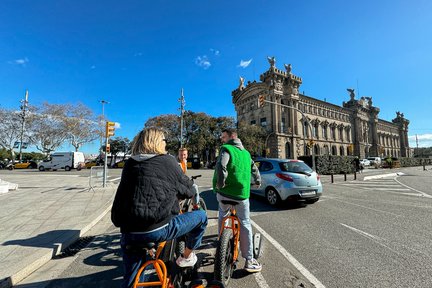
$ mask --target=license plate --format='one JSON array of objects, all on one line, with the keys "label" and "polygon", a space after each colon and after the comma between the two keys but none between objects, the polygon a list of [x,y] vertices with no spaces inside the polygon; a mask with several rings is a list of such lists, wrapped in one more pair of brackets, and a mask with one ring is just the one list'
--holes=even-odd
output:
[{"label": "license plate", "polygon": [[300,191],[301,195],[304,196],[312,196],[316,195],[316,191],[314,190],[303,190],[305,191]]}]

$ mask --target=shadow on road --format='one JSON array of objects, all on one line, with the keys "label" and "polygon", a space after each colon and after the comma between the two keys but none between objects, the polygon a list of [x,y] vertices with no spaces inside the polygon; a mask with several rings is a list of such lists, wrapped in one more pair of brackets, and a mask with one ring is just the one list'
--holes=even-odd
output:
[{"label": "shadow on road", "polygon": [[[98,236],[87,247],[83,248],[81,252],[72,264],[55,280],[14,286],[20,288],[40,287],[53,288],[67,288],[90,287],[120,287],[122,282],[123,272],[122,259],[120,253],[120,233],[115,233],[111,234],[106,234]],[[77,277],[76,274],[84,275]],[[55,261],[62,261],[60,260],[52,260]]]}]

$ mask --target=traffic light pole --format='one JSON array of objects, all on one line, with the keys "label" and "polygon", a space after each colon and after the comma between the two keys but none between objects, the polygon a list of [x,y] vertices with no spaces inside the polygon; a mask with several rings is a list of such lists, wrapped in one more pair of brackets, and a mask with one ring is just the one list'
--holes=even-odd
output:
[{"label": "traffic light pole", "polygon": [[103,187],[106,187],[107,177],[107,161],[108,157],[107,156],[108,152],[107,151],[108,141],[109,137],[106,136],[105,139],[105,153],[104,160],[103,177]]},{"label": "traffic light pole", "polygon": [[107,177],[107,161],[108,159],[107,154],[110,152],[109,139],[110,136],[114,136],[114,132],[116,123],[114,122],[107,121],[106,123],[105,138],[105,155],[104,160],[103,179],[103,187],[106,187]]},{"label": "traffic light pole", "polygon": [[[266,102],[274,105],[283,107],[295,110],[301,113],[302,117],[305,121],[306,122],[308,127],[310,127],[311,131],[311,138],[313,133],[312,128],[309,122],[302,111],[297,108],[291,106],[278,103],[259,98],[259,102],[260,106],[263,106],[263,102]],[[312,168],[315,172],[316,171],[314,147],[312,145],[311,149],[312,155]],[[304,150],[304,154],[306,151],[306,140],[305,136],[306,132],[306,129],[303,123],[303,136]],[[262,96],[261,94],[260,97]]]}]

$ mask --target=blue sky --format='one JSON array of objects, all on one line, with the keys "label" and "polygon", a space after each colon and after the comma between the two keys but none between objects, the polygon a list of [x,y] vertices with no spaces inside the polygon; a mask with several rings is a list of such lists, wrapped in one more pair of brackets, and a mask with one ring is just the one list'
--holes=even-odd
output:
[{"label": "blue sky", "polygon": [[[350,98],[345,88],[355,88],[358,96],[372,96],[374,105],[381,109],[380,118],[391,122],[399,110],[410,120],[409,133],[412,147],[416,146],[414,135],[418,134],[419,146],[432,146],[432,128],[430,84],[432,61],[432,0],[407,1],[341,1],[290,1],[111,1],[50,1],[1,0],[0,5],[0,106],[16,109],[28,88],[30,104],[38,105],[45,101],[52,103],[73,103],[80,101],[94,110],[97,115],[102,113],[101,99],[111,102],[105,106],[105,113],[110,120],[122,124],[116,135],[132,138],[143,126],[147,119],[161,114],[178,113],[180,89],[184,88],[187,110],[207,113],[213,116],[236,116],[230,93],[238,86],[239,75],[245,77],[247,81],[259,80],[259,75],[268,69],[267,56],[276,56],[276,66],[283,70],[283,63],[291,63],[294,74],[304,79],[300,90],[310,96],[339,105]],[[84,147],[84,152],[96,152],[96,144]]]}]

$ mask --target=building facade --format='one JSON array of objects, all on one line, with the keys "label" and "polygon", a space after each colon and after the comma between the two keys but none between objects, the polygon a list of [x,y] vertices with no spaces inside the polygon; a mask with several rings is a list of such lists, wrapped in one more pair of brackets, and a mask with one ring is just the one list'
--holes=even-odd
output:
[{"label": "building facade", "polygon": [[[408,139],[408,130],[409,120],[405,119],[403,113],[396,112],[396,117],[390,121],[379,119],[380,108],[373,106],[371,97],[356,98],[354,89],[347,89],[350,98],[340,106],[316,99],[299,93],[299,88],[302,83],[302,79],[291,72],[291,64],[285,64],[285,71],[279,70],[276,66],[275,57],[268,57],[270,68],[260,76],[260,82],[255,81],[244,84],[244,78],[240,78],[240,86],[232,92],[232,100],[235,106],[238,123],[261,125],[267,132],[267,137],[263,148],[268,157],[285,158],[296,158],[302,155],[334,155],[354,155],[363,158],[374,156],[411,157]],[[265,97],[265,105],[259,107],[259,96]]]}]

